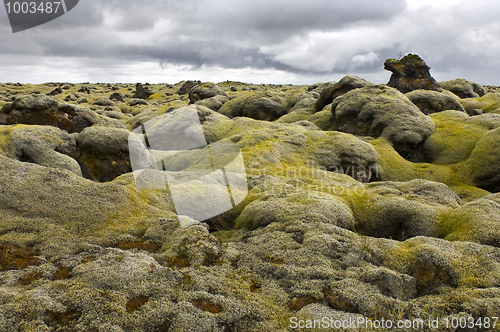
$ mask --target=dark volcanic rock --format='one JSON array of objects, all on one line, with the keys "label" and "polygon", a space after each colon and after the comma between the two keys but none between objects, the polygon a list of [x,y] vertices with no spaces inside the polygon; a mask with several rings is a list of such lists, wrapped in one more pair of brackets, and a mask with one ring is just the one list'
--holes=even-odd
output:
[{"label": "dark volcanic rock", "polygon": [[78,91],[78,92],[83,93],[91,94],[90,93],[90,89],[88,87],[84,86],[82,86]]},{"label": "dark volcanic rock", "polygon": [[315,107],[317,111],[321,111],[325,106],[333,102],[334,99],[346,93],[351,90],[369,85],[373,83],[353,75],[348,75],[343,78],[332,86],[327,86],[322,90],[318,99],[316,102]]},{"label": "dark volcanic rock", "polygon": [[54,96],[62,93],[62,89],[59,87],[56,88],[46,95],[53,96]]},{"label": "dark volcanic rock", "polygon": [[74,107],[67,107],[64,105],[59,105],[57,101],[49,96],[39,95],[24,95],[17,98],[13,103],[5,104],[2,108],[2,113],[7,114],[6,124],[48,125],[60,128],[70,133],[83,131],[81,130],[92,125],[92,123],[78,115]]},{"label": "dark volcanic rock", "polygon": [[128,145],[128,139],[130,132],[124,129],[102,127],[100,126],[94,126],[84,130],[79,134],[75,134],[78,149],[77,153],[71,155],[79,162],[84,177],[96,181],[105,182],[110,181],[121,175],[132,171],[129,154]]},{"label": "dark volcanic rock", "polygon": [[195,87],[196,86],[201,84],[201,81],[186,81],[181,87],[178,92],[179,95],[185,95],[189,93],[191,89]]},{"label": "dark volcanic rock", "polygon": [[136,90],[133,96],[133,98],[148,99],[153,93],[148,87],[144,87],[141,83],[137,83],[136,86]]},{"label": "dark volcanic rock", "polygon": [[419,89],[441,91],[440,86],[434,78],[430,75],[429,71],[430,67],[418,55],[408,54],[400,60],[392,59],[387,59],[384,64],[384,68],[393,73],[387,85],[395,88],[404,93]]},{"label": "dark volcanic rock", "polygon": [[119,102],[124,102],[123,95],[121,93],[117,92],[116,92],[112,94],[111,94],[109,98],[110,100],[121,101]]}]

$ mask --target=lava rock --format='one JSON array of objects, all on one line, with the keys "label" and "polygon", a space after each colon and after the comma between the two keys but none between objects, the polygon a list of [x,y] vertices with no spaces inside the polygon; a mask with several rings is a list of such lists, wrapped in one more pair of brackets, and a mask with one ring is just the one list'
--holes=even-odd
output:
[{"label": "lava rock", "polygon": [[179,95],[184,95],[189,94],[190,90],[196,86],[201,84],[201,81],[186,81],[181,87],[178,92]]},{"label": "lava rock", "polygon": [[446,94],[440,92],[429,90],[413,90],[405,95],[419,108],[421,112],[427,115],[434,113],[441,112],[447,110],[456,110],[462,112],[466,112],[462,105],[458,101],[458,100]]},{"label": "lava rock", "polygon": [[111,94],[109,98],[111,100],[119,101],[120,102],[124,102],[123,95],[121,93],[117,92],[116,92],[112,94]]},{"label": "lava rock", "polygon": [[331,110],[339,126],[339,130],[356,135],[369,136],[376,138],[381,136],[386,138],[402,156],[406,156],[423,141],[434,132],[435,126],[430,118],[423,114],[407,97],[397,90],[384,85],[371,85],[361,88],[352,90],[334,100]]},{"label": "lava rock", "polygon": [[374,84],[370,82],[356,76],[352,75],[348,75],[343,78],[338,82],[332,85],[330,83],[322,90],[318,99],[315,105],[316,110],[320,111],[327,105],[333,102],[334,99],[354,89],[363,87],[369,85]]},{"label": "lava rock", "polygon": [[219,96],[226,97],[224,98],[227,102],[229,100],[225,92],[221,89],[215,84],[210,82],[208,83],[204,83],[195,87],[189,91],[189,104],[193,104],[198,101],[199,101],[213,97]]},{"label": "lava rock", "polygon": [[148,88],[150,87],[144,87],[141,83],[137,83],[136,86],[136,90],[132,98],[147,99],[154,93]]},{"label": "lava rock", "polygon": [[24,95],[17,98],[13,103],[5,104],[2,108],[2,113],[8,114],[6,121],[9,124],[47,125],[54,126],[67,131],[68,133],[79,132],[93,124],[78,113],[75,107],[67,107],[68,104],[59,104],[56,100],[48,96],[40,95]]},{"label": "lava rock", "polygon": [[400,60],[392,59],[387,59],[384,64],[384,68],[393,73],[387,85],[391,87],[395,88],[404,93],[419,89],[441,91],[441,87],[437,82],[430,74],[430,67],[418,55],[408,54]]},{"label": "lava rock", "polygon": [[474,82],[469,81],[461,78],[457,79],[448,81],[440,82],[441,87],[445,89],[450,91],[456,95],[461,98],[475,98],[483,96],[486,92],[483,86]]}]

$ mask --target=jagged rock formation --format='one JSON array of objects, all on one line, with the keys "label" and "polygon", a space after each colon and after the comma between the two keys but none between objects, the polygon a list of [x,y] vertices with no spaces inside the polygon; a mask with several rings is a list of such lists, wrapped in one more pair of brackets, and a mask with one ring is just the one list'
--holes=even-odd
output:
[{"label": "jagged rock formation", "polygon": [[136,86],[136,90],[132,98],[147,99],[154,93],[148,88],[150,87],[144,87],[141,83],[137,83]]},{"label": "jagged rock formation", "polygon": [[403,93],[407,93],[411,91],[419,89],[441,91],[441,87],[437,82],[430,74],[430,67],[425,62],[425,61],[415,54],[408,54],[400,60],[392,59],[387,59],[384,64],[384,68],[393,73],[387,85],[397,89]]}]

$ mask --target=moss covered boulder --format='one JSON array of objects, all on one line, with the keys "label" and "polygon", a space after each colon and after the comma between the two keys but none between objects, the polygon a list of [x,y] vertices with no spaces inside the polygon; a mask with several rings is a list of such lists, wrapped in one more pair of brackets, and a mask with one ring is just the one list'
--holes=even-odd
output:
[{"label": "moss covered boulder", "polygon": [[110,244],[121,234],[141,234],[146,230],[148,221],[158,218],[170,218],[174,216],[172,203],[166,200],[156,207],[148,204],[139,194],[130,182],[99,184],[80,177],[72,172],[17,161],[0,156],[1,185],[0,207],[1,211],[0,220],[4,232],[0,240],[24,246],[29,244],[38,246],[44,252],[56,255],[80,250],[90,243]]},{"label": "moss covered boulder", "polygon": [[500,155],[500,128],[496,128],[485,134],[479,141],[472,151],[469,158],[465,162],[465,166],[470,172],[470,174],[476,186],[487,190],[491,192],[500,192],[500,174],[498,166],[499,164],[498,159]]},{"label": "moss covered boulder", "polygon": [[356,221],[356,228],[358,232],[366,235],[404,240],[411,237],[420,235],[434,237],[439,234],[438,221],[439,214],[445,210],[459,207],[460,199],[448,187],[442,184],[421,180],[414,180],[406,183],[379,182],[368,185],[361,195],[351,197],[350,201]]},{"label": "moss covered boulder", "polygon": [[239,228],[255,229],[259,227],[263,227],[274,222],[285,224],[301,222],[304,223],[314,223],[318,222],[327,223],[331,223],[342,228],[354,230],[354,219],[350,210],[342,201],[330,196],[321,197],[315,194],[304,191],[293,192],[287,195],[273,195],[271,189],[268,194],[265,191],[263,196],[246,206],[236,221],[235,226]]},{"label": "moss covered boulder", "polygon": [[65,107],[61,105],[54,99],[48,96],[40,95],[24,95],[19,97],[12,103],[5,104],[2,108],[2,113],[7,114],[6,124],[50,125],[65,130],[70,133],[75,132],[79,132],[85,128],[93,124],[92,120],[84,114],[80,114],[82,110],[78,110],[73,107]]},{"label": "moss covered boulder", "polygon": [[261,93],[255,93],[248,96],[244,96],[233,99],[226,103],[220,108],[219,112],[231,118],[243,116],[259,120],[265,120],[270,121],[275,120],[287,113],[286,104],[282,98],[277,94],[266,92]]},{"label": "moss covered boulder", "polygon": [[316,111],[320,111],[327,105],[333,102],[334,99],[340,96],[353,89],[360,88],[372,84],[372,83],[356,76],[352,75],[349,75],[344,77],[338,82],[334,84],[329,84],[322,89],[319,97],[315,104]]},{"label": "moss covered boulder", "polygon": [[48,167],[68,170],[82,177],[82,171],[76,160],[69,156],[76,152],[76,143],[73,137],[58,128],[47,126],[29,126],[19,125],[17,126],[0,128],[1,131],[8,136],[7,145],[3,147],[4,154],[11,158],[25,162],[29,162]]},{"label": "moss covered boulder", "polygon": [[189,103],[204,106],[217,112],[225,102],[230,101],[227,95],[220,87],[213,83],[203,83],[192,88],[189,92]]},{"label": "moss covered boulder", "polygon": [[425,115],[404,95],[397,90],[383,85],[372,85],[353,90],[334,100],[331,110],[339,126],[339,130],[356,135],[387,138],[401,155],[406,156],[435,131],[435,126],[430,118]]},{"label": "moss covered boulder", "polygon": [[125,129],[112,128],[99,126],[94,126],[85,129],[80,133],[74,135],[77,144],[77,148],[75,152],[70,154],[78,161],[81,166],[84,177],[95,181],[104,182],[110,181],[121,175],[132,171],[131,163],[129,155],[129,150],[128,139],[130,132]]},{"label": "moss covered boulder", "polygon": [[477,83],[466,80],[462,78],[457,79],[448,81],[440,82],[442,88],[450,91],[456,95],[461,98],[474,98],[483,96],[486,93],[484,87]]},{"label": "moss covered boulder", "polygon": [[465,110],[462,106],[458,101],[458,100],[446,94],[437,91],[427,90],[413,90],[405,95],[419,108],[421,112],[427,115],[432,113],[441,112],[445,110],[455,110],[465,112]]},{"label": "moss covered boulder", "polygon": [[412,161],[427,162],[435,164],[446,165],[454,164],[468,159],[476,145],[481,138],[495,123],[494,119],[488,116],[470,117],[462,111],[446,111],[434,114],[430,116],[436,126],[435,132],[431,135],[409,156]]}]

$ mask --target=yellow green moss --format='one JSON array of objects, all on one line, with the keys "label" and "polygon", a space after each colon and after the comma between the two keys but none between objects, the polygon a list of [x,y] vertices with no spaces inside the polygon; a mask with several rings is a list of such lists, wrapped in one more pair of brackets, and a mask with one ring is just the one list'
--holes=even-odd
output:
[{"label": "yellow green moss", "polygon": [[406,268],[410,265],[414,263],[417,259],[415,252],[418,246],[418,243],[411,241],[403,241],[405,242],[400,242],[395,246],[388,250],[384,256],[383,260],[382,265],[391,269],[403,273],[407,273]]},{"label": "yellow green moss", "polygon": [[451,210],[453,211],[448,211],[442,214],[438,220],[439,236],[440,237],[450,241],[473,241],[474,237],[474,226],[476,223],[476,217],[469,215],[465,215],[459,212]]},{"label": "yellow green moss", "polygon": [[422,179],[436,182],[440,182],[448,186],[461,198],[463,203],[478,199],[490,193],[488,191],[475,187],[470,176],[471,171],[467,161],[450,165],[437,165],[426,163],[413,163],[400,156],[384,138],[380,138],[369,141],[376,150],[379,156],[379,163],[382,169],[382,180],[387,181],[406,182],[415,179]]},{"label": "yellow green moss", "polygon": [[484,111],[488,113],[500,113],[500,93],[488,93],[481,97],[477,98],[458,99],[459,101],[466,110],[478,109],[482,109]]},{"label": "yellow green moss", "polygon": [[487,131],[487,129],[468,120],[468,116],[452,111],[431,114],[430,116],[437,127],[435,133],[430,136],[423,145],[428,154],[432,154],[433,164],[443,165],[456,163],[467,159],[470,155],[476,144]]}]

